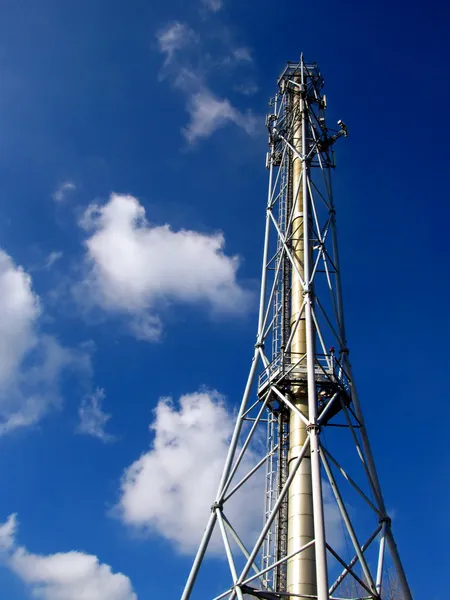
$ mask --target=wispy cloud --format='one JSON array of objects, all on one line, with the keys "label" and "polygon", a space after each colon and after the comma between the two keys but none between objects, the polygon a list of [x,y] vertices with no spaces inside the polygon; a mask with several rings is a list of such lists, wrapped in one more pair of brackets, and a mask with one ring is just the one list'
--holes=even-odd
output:
[{"label": "wispy cloud", "polygon": [[240,93],[246,96],[250,96],[258,92],[259,88],[254,82],[250,81],[249,81],[242,84],[235,86],[235,90]]},{"label": "wispy cloud", "polygon": [[239,47],[234,50],[234,55],[236,59],[236,60],[244,62],[252,62],[253,60],[252,54],[250,49],[246,47]]},{"label": "wispy cloud", "polygon": [[95,600],[137,600],[130,579],[121,573],[114,573],[109,565],[99,562],[97,556],[78,551],[60,552],[46,555],[30,553],[25,547],[17,545],[16,538],[18,523],[16,514],[12,514],[0,527],[0,561],[25,584],[33,597],[40,598],[44,600],[79,600],[83,598]]},{"label": "wispy cloud", "polygon": [[93,393],[88,395],[83,399],[79,409],[79,424],[77,428],[77,433],[88,435],[99,439],[104,442],[110,442],[115,440],[114,436],[105,431],[106,425],[111,418],[111,415],[104,412],[102,408],[102,404],[105,398],[105,393],[103,389],[98,388]]},{"label": "wispy cloud", "polygon": [[233,106],[227,98],[221,99],[215,96],[207,88],[192,95],[189,100],[188,107],[188,111],[190,118],[188,125],[184,128],[183,133],[189,143],[193,143],[200,139],[209,137],[217,130],[231,122],[243,129],[249,134],[254,134],[257,124],[255,117],[250,113],[244,115]]},{"label": "wispy cloud", "polygon": [[83,350],[73,350],[62,346],[57,339],[43,332],[41,325],[42,307],[40,299],[33,290],[31,277],[20,267],[16,265],[8,254],[0,249],[0,435],[21,427],[33,425],[53,406],[58,406],[61,401],[59,389],[61,376],[66,369],[74,368],[90,375],[90,355]]},{"label": "wispy cloud", "polygon": [[[200,37],[186,23],[174,22],[169,24],[157,33],[158,49],[165,57],[163,72],[176,88],[183,92],[186,98],[186,109],[190,117],[188,124],[181,131],[190,145],[202,139],[206,139],[219,129],[229,124],[233,124],[251,135],[255,132],[255,119],[250,112],[244,113],[234,106],[228,98],[215,93],[207,82],[207,74],[221,69],[228,71],[236,65],[253,62],[250,49],[244,46],[236,46],[230,42],[230,35],[227,30],[220,38],[225,51],[220,57],[214,57],[203,50]],[[195,47],[198,52],[194,52],[194,41]]]},{"label": "wispy cloud", "polygon": [[45,268],[48,269],[50,268],[58,261],[63,257],[63,252],[61,251],[54,251],[49,254],[45,263]]},{"label": "wispy cloud", "polygon": [[208,11],[214,13],[218,12],[219,11],[223,8],[223,0],[201,0],[202,7]]},{"label": "wispy cloud", "polygon": [[76,189],[76,184],[72,181],[68,180],[60,184],[56,189],[52,195],[52,198],[57,202],[62,202],[67,199],[69,194]]},{"label": "wispy cloud", "polygon": [[176,52],[185,48],[196,41],[197,41],[197,36],[195,33],[187,24],[176,21],[170,23],[165,27],[157,32],[156,36],[160,52],[166,55],[165,63],[166,67],[172,60]]},{"label": "wispy cloud", "polygon": [[224,61],[230,63],[252,63],[253,59],[251,51],[248,47],[235,47],[231,49],[230,54],[226,57],[225,57]]}]

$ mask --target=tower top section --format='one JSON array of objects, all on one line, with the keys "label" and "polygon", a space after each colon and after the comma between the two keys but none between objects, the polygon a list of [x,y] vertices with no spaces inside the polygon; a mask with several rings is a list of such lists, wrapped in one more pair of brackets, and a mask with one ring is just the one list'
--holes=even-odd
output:
[{"label": "tower top section", "polygon": [[[304,115],[305,125],[305,138],[306,142],[305,155],[310,168],[334,167],[333,144],[341,136],[347,137],[347,127],[342,120],[337,121],[338,128],[328,127],[325,116],[327,105],[326,95],[322,93],[324,80],[316,62],[310,63],[305,62],[302,55],[300,62],[288,62],[277,80],[279,90],[269,103],[273,112],[266,117],[266,123],[269,133],[269,145],[271,149],[267,156],[266,165],[269,169],[271,164],[275,167],[282,166],[282,156],[289,160],[289,153],[294,151],[295,139],[300,130],[300,124]],[[298,158],[303,159],[299,154]]]},{"label": "tower top section", "polygon": [[317,63],[305,63],[302,57],[300,62],[288,62],[286,66],[278,78],[277,82],[281,92],[284,93],[286,87],[290,85],[295,88],[299,82],[306,81],[308,78],[318,92],[324,86],[324,80],[319,70]]}]

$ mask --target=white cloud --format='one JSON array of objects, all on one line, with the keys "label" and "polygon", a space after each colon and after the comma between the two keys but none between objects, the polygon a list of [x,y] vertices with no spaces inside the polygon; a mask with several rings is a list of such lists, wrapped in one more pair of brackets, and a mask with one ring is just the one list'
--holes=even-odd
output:
[{"label": "white cloud", "polygon": [[176,51],[182,50],[192,43],[196,41],[197,37],[195,33],[187,24],[176,21],[168,24],[166,27],[158,31],[156,35],[160,52],[166,55],[165,65],[168,65],[172,60]]},{"label": "white cloud", "polygon": [[[181,552],[188,553],[195,551],[208,517],[210,507],[214,499],[233,427],[233,417],[226,408],[222,398],[217,392],[205,391],[181,396],[178,409],[169,398],[160,400],[155,411],[155,418],[150,428],[154,435],[151,448],[125,470],[121,485],[121,497],[118,507],[121,518],[126,524],[159,534],[174,543]],[[263,477],[253,477],[242,489],[241,502],[232,499],[227,503],[225,512],[239,533],[245,539],[261,526],[263,499]],[[243,463],[243,468],[247,471],[258,461],[250,451]],[[223,551],[222,542],[217,538],[212,540],[212,550]]]},{"label": "white cloud", "polygon": [[201,0],[202,2],[203,7],[207,10],[211,12],[216,12],[220,11],[223,7],[223,1],[221,0]]},{"label": "white cloud", "polygon": [[188,142],[192,143],[200,139],[209,137],[217,130],[231,122],[243,129],[250,134],[254,133],[256,128],[256,121],[252,114],[245,115],[233,107],[228,99],[220,99],[215,96],[208,89],[204,89],[190,96],[188,107],[188,111],[190,115],[190,121],[183,132]]},{"label": "white cloud", "polygon": [[17,525],[17,514],[11,514],[8,518],[6,522],[0,525],[0,552],[4,552],[10,550],[14,547],[15,539],[14,539],[16,531]]},{"label": "white cloud", "polygon": [[33,346],[17,367],[13,377],[5,384],[0,387],[0,435],[7,433],[17,428],[34,425],[47,413],[50,408],[59,406],[61,402],[59,386],[63,371],[68,368],[74,368],[87,373],[90,369],[90,357],[83,351],[76,351],[61,346],[54,337],[39,333]]},{"label": "white cloud", "polygon": [[235,90],[245,96],[250,96],[258,92],[259,91],[259,87],[254,83],[250,81],[236,86]]},{"label": "white cloud", "polygon": [[232,56],[236,62],[246,62],[250,63],[253,62],[251,51],[248,47],[237,47],[233,49]]},{"label": "white cloud", "polygon": [[[242,63],[252,63],[251,49],[244,47],[236,47],[226,40],[227,50],[227,55],[219,60],[214,60],[208,52],[200,52],[200,58],[197,65],[193,67],[193,58],[192,51],[187,51],[188,46],[192,45],[192,41],[199,42],[198,36],[188,25],[178,22],[170,23],[156,34],[160,52],[165,55],[163,74],[170,74],[170,78],[174,86],[185,94],[187,102],[186,108],[190,116],[190,120],[187,126],[182,129],[184,135],[188,142],[192,143],[211,136],[215,131],[231,123],[243,129],[250,135],[255,134],[256,120],[251,113],[245,114],[232,105],[229,99],[216,96],[209,88],[205,81],[205,73],[213,66],[214,70]],[[209,69],[205,67],[205,63],[209,63]],[[213,5],[214,1],[208,3]]]},{"label": "white cloud", "polygon": [[223,67],[235,71],[238,67],[242,67],[252,65],[253,61],[252,53],[250,48],[242,46],[236,46],[231,40],[224,43],[227,45],[226,55],[216,61],[216,65],[218,68]]},{"label": "white cloud", "polygon": [[102,403],[105,397],[105,393],[103,389],[97,389],[92,393],[84,398],[79,408],[79,415],[80,421],[77,430],[78,433],[89,435],[97,438],[105,442],[113,441],[114,437],[105,431],[106,424],[111,419],[111,415],[106,413],[102,409]]},{"label": "white cloud", "polygon": [[73,181],[68,180],[64,182],[59,185],[55,191],[52,196],[56,202],[61,202],[65,200],[70,192],[75,190],[76,186]]},{"label": "white cloud", "polygon": [[62,347],[55,338],[42,332],[39,326],[41,311],[39,299],[33,290],[31,277],[20,267],[16,266],[10,256],[0,249],[0,435],[17,428],[35,424],[51,406],[59,405],[59,379],[64,368],[71,366],[85,370],[90,368],[89,356],[83,351],[78,352]]},{"label": "white cloud", "polygon": [[132,316],[129,325],[130,332],[139,340],[150,342],[158,341],[160,338],[163,330],[163,326],[159,316],[147,313],[143,313]]},{"label": "white cloud", "polygon": [[15,538],[17,527],[17,520],[16,515],[11,515],[6,522],[0,526],[0,549],[3,563],[23,581],[28,586],[33,597],[45,600],[138,600],[129,578],[121,573],[113,573],[110,566],[99,562],[96,556],[76,551],[46,555],[31,554],[26,548],[17,545]]},{"label": "white cloud", "polygon": [[48,256],[45,264],[45,268],[48,269],[52,266],[63,257],[63,252],[61,251],[52,251]]},{"label": "white cloud", "polygon": [[[164,537],[173,543],[181,553],[195,552],[217,490],[218,483],[234,425],[234,418],[225,405],[222,397],[216,391],[204,391],[181,396],[178,407],[169,399],[160,399],[155,412],[155,417],[150,429],[154,435],[150,449],[126,469],[122,478],[120,500],[117,509],[124,523]],[[225,506],[224,511],[245,543],[261,528],[263,518],[264,480],[262,470],[258,476],[253,476]],[[327,540],[337,549],[341,548],[343,540],[340,516],[329,485],[323,482]],[[241,474],[237,474],[236,482],[258,462],[260,456],[255,445],[246,454],[243,460]],[[211,539],[210,550],[223,556],[223,544],[217,535]]]},{"label": "white cloud", "polygon": [[31,277],[25,273],[21,267],[16,267],[11,258],[4,252],[0,250],[0,388],[8,384],[16,373],[18,367],[25,355],[36,343],[34,327],[40,312],[39,301],[31,288]]},{"label": "white cloud", "polygon": [[248,294],[237,284],[236,275],[239,263],[238,258],[224,255],[224,236],[219,233],[209,235],[189,230],[173,231],[169,225],[155,226],[147,222],[144,208],[134,196],[113,194],[104,206],[91,205],[86,211],[81,224],[91,234],[85,242],[87,272],[84,282],[76,291],[83,302],[89,296],[91,302],[106,310],[129,316],[134,334],[143,339],[157,339],[161,331],[158,309],[169,302],[200,303],[208,305],[216,312],[239,312],[248,305]]}]

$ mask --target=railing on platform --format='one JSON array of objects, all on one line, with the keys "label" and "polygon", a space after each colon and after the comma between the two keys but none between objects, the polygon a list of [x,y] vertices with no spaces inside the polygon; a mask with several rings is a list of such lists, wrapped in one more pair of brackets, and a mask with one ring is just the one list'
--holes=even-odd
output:
[{"label": "railing on platform", "polygon": [[[259,376],[259,381],[258,388],[259,392],[263,392],[269,384],[273,384],[288,383],[292,384],[305,382],[307,378],[307,359],[306,354],[292,353],[288,353],[280,352],[272,361]],[[315,374],[316,382],[320,384],[332,384],[337,385],[349,394],[350,390],[350,380],[348,376],[333,352],[329,354],[315,354]]]}]

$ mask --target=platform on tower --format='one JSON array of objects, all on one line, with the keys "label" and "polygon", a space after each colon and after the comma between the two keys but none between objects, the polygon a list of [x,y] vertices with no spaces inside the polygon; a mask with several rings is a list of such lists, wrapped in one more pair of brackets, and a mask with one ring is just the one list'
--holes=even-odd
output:
[{"label": "platform on tower", "polygon": [[[258,380],[258,396],[263,399],[271,385],[286,391],[294,387],[304,386],[306,390],[308,371],[306,355],[297,353],[280,353],[272,361],[260,374]],[[338,391],[341,395],[344,403],[348,405],[351,395],[351,383],[347,374],[334,354],[316,355],[314,369],[318,400],[324,404]],[[340,411],[341,403],[336,402],[336,410],[330,411],[330,417]]]}]

